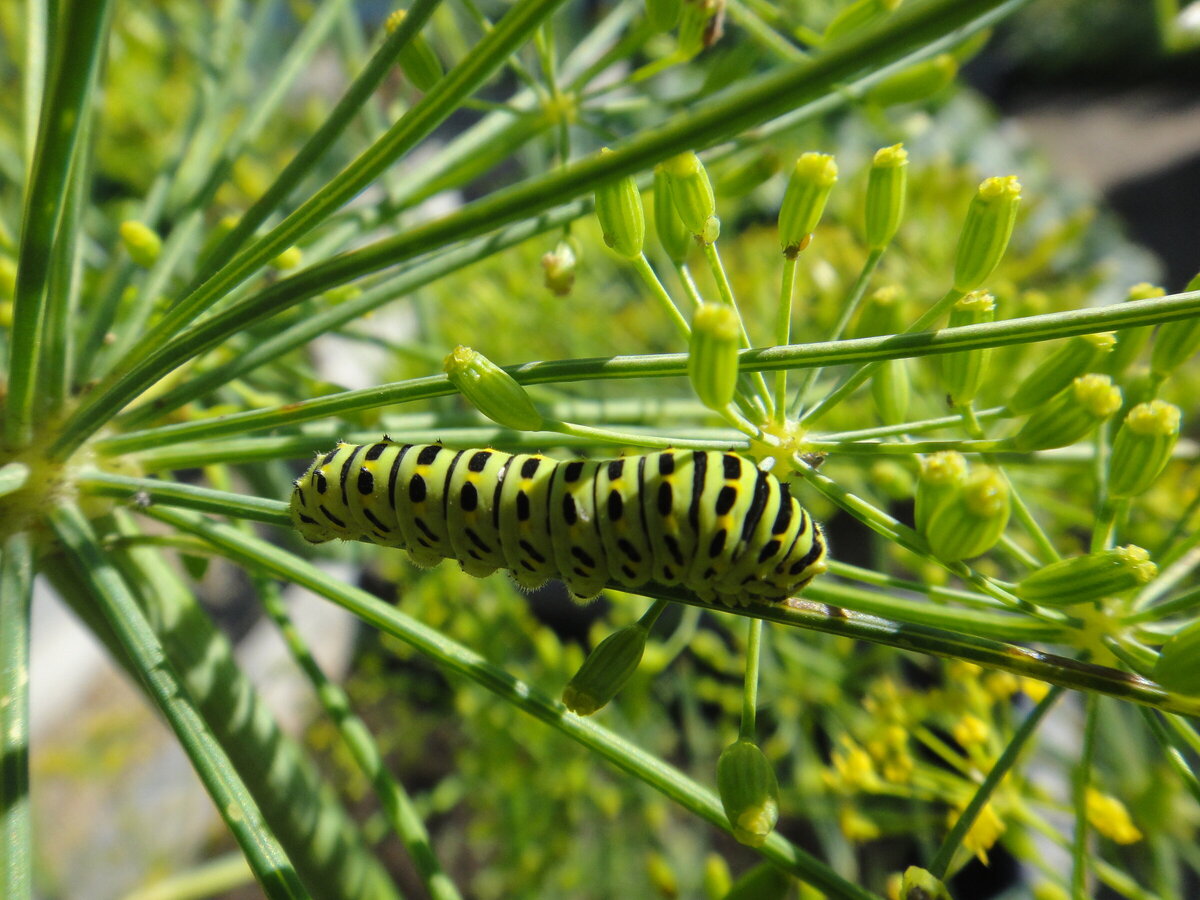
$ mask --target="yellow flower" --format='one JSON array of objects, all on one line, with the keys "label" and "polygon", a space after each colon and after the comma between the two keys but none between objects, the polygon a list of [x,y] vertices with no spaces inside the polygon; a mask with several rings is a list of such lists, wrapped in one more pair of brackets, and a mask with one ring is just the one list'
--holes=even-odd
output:
[{"label": "yellow flower", "polygon": [[843,805],[839,812],[839,826],[846,839],[855,843],[864,843],[880,836],[880,830],[877,825],[850,805]]},{"label": "yellow flower", "polygon": [[1036,679],[1022,676],[1020,679],[1021,689],[1034,703],[1038,703],[1046,696],[1050,689],[1050,684]]},{"label": "yellow flower", "polygon": [[1118,799],[1100,792],[1092,787],[1088,787],[1086,797],[1086,810],[1089,823],[1101,834],[1119,844],[1130,844],[1141,840],[1143,836],[1139,829],[1132,823],[1127,809]]},{"label": "yellow flower", "polygon": [[879,786],[879,780],[869,753],[848,737],[842,737],[843,749],[832,753],[832,762],[842,786],[847,789],[873,790]]},{"label": "yellow flower", "polygon": [[966,714],[953,725],[952,733],[956,741],[966,749],[974,745],[982,746],[986,744],[990,731],[989,726],[982,719],[970,714]]},{"label": "yellow flower", "polygon": [[[963,846],[977,857],[985,866],[988,862],[987,851],[992,847],[1005,830],[1005,824],[996,813],[991,803],[987,803],[980,811],[963,840]],[[951,811],[949,822],[952,827],[962,813],[962,809]]]}]

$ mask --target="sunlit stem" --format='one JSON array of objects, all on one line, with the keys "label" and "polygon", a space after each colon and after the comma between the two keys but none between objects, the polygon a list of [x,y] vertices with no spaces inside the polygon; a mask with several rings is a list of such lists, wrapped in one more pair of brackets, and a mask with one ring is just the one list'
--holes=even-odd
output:
[{"label": "sunlit stem", "polygon": [[[714,242],[704,245],[704,252],[718,289],[721,301],[732,307],[738,316],[743,346],[748,349],[751,345],[744,321],[733,294],[731,286]],[[765,412],[771,411],[771,397],[764,377],[761,372],[755,372],[751,377]]]},{"label": "sunlit stem", "polygon": [[763,623],[761,619],[751,619],[748,624],[745,674],[744,682],[742,718],[739,737],[744,740],[754,741],[756,728],[756,715],[760,653]]},{"label": "sunlit stem", "polygon": [[651,290],[655,298],[666,313],[686,343],[690,336],[690,327],[670,295],[657,276],[644,253],[632,261],[634,268],[645,283]]},{"label": "sunlit stem", "polygon": [[[785,255],[782,273],[775,332],[775,344],[781,346],[790,343],[790,326],[795,278],[797,267],[797,257]],[[775,380],[774,409],[774,420],[777,427],[784,424],[786,412],[787,370],[783,368],[776,373]]]}]

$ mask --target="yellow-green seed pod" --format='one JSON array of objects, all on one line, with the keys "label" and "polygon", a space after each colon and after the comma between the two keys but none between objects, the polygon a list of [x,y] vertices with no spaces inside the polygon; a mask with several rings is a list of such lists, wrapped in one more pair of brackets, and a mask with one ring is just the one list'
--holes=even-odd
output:
[{"label": "yellow-green seed pod", "polygon": [[151,268],[158,259],[162,248],[162,243],[159,235],[143,223],[135,220],[126,220],[119,225],[119,234],[123,244],[132,261],[141,268]]},{"label": "yellow-green seed pod", "polygon": [[674,28],[680,20],[683,6],[683,0],[645,0],[645,8],[647,21],[654,32],[667,32]]},{"label": "yellow-green seed pod", "polygon": [[705,859],[703,877],[703,889],[706,900],[724,900],[731,888],[733,882],[729,867],[724,858],[716,853],[708,853]]},{"label": "yellow-green seed pod", "polygon": [[1003,534],[1010,515],[1011,503],[1010,489],[1004,478],[991,467],[981,466],[969,472],[959,491],[935,509],[929,519],[925,535],[934,554],[943,561],[950,562],[968,559],[981,555],[993,547]]},{"label": "yellow-green seed pod", "polygon": [[900,900],[952,900],[945,885],[928,871],[916,866],[910,866],[904,873],[901,881],[900,894]]},{"label": "yellow-green seed pod", "polygon": [[691,59],[702,51],[713,46],[723,33],[723,25],[725,0],[683,0],[677,36],[677,54],[684,59]]},{"label": "yellow-green seed pod", "polygon": [[1109,461],[1108,491],[1110,496],[1120,498],[1136,496],[1146,490],[1155,481],[1170,458],[1180,431],[1181,417],[1179,408],[1163,401],[1154,400],[1134,407],[1125,418],[1114,439]]},{"label": "yellow-green seed pod", "polygon": [[[430,44],[421,33],[413,35],[399,52],[397,61],[408,80],[421,91],[428,91],[445,75],[442,63]],[[407,15],[407,10],[396,10],[386,19],[385,28],[389,34],[395,31]]]},{"label": "yellow-green seed pod", "polygon": [[915,527],[920,533],[925,534],[933,512],[943,504],[958,494],[965,482],[969,470],[966,458],[958,451],[939,451],[922,459],[916,488],[914,509]]},{"label": "yellow-green seed pod", "polygon": [[16,261],[10,257],[0,255],[0,300],[12,300],[15,295],[16,277]]},{"label": "yellow-green seed pod", "polygon": [[1162,648],[1152,673],[1153,679],[1167,689],[1181,693],[1193,695],[1200,694],[1200,621],[1195,621],[1171,637]]},{"label": "yellow-green seed pod", "polygon": [[661,246],[671,260],[677,264],[685,263],[689,252],[694,245],[693,236],[681,219],[673,201],[669,179],[663,165],[659,164],[654,171],[653,206],[656,233]]},{"label": "yellow-green seed pod", "polygon": [[569,236],[557,242],[554,250],[543,255],[541,262],[544,272],[544,283],[548,290],[560,297],[569,295],[575,281],[578,256],[578,241]]},{"label": "yellow-green seed pod", "polygon": [[[1141,354],[1153,331],[1153,325],[1120,330],[1118,344],[1100,366],[1101,370],[1110,374],[1117,375],[1125,371]],[[1133,286],[1127,293],[1126,302],[1165,296],[1165,289],[1144,282]]]},{"label": "yellow-green seed pod", "polygon": [[[1200,350],[1200,317],[1195,317],[1185,320],[1161,324],[1154,338],[1151,356],[1151,370],[1157,376],[1164,377]],[[1200,275],[1196,275],[1185,287],[1185,292],[1200,290]]]},{"label": "yellow-green seed pod", "polygon": [[1133,545],[1125,546],[1058,561],[1042,568],[1021,580],[1016,586],[1015,593],[1023,599],[1039,605],[1061,607],[1090,602],[1122,593],[1149,583],[1157,574],[1157,566],[1151,561],[1147,550]]},{"label": "yellow-green seed pod", "polygon": [[908,155],[901,143],[878,150],[874,155],[869,175],[866,197],[865,226],[866,243],[869,249],[881,250],[891,242],[903,217],[906,199]]},{"label": "yellow-green seed pod", "polygon": [[710,408],[721,410],[731,402],[735,393],[738,377],[738,354],[740,339],[740,329],[737,314],[732,308],[723,304],[705,303],[698,308],[694,316],[688,356],[688,375],[697,396]]},{"label": "yellow-green seed pod", "polygon": [[648,632],[644,626],[636,624],[619,629],[596,646],[563,690],[562,700],[568,709],[580,716],[592,715],[611,701],[636,670],[643,656]]},{"label": "yellow-green seed pod", "polygon": [[832,155],[808,152],[799,157],[792,171],[781,206],[778,222],[779,237],[782,250],[787,257],[793,258],[808,245],[812,234],[823,213],[830,193],[837,180],[838,168]]},{"label": "yellow-green seed pod", "polygon": [[740,877],[723,897],[722,900],[784,900],[791,895],[793,880],[785,873],[773,865],[765,862],[754,867]]},{"label": "yellow-green seed pod", "polygon": [[980,288],[1002,259],[1011,237],[1020,200],[1021,186],[1015,176],[999,176],[985,179],[972,200],[960,236],[956,252],[954,283],[955,290],[966,293]]},{"label": "yellow-green seed pod", "polygon": [[712,243],[719,232],[719,222],[715,215],[715,198],[707,172],[696,154],[689,151],[678,155],[666,161],[663,165],[671,190],[671,195],[679,217],[691,234],[705,243]]},{"label": "yellow-green seed pod", "polygon": [[907,360],[901,359],[884,360],[871,377],[871,392],[875,407],[881,421],[886,425],[897,425],[907,420],[910,396],[910,380]]},{"label": "yellow-green seed pod", "polygon": [[917,63],[883,80],[869,89],[864,97],[867,102],[883,107],[916,102],[927,99],[953,83],[959,71],[959,63],[951,53],[944,53]]},{"label": "yellow-green seed pod", "polygon": [[1109,376],[1093,373],[1076,378],[1069,389],[1060,393],[1048,402],[1038,407],[1012,439],[1014,448],[1021,451],[1041,450],[1067,446],[1076,442],[1092,431],[1096,425],[1108,418],[1120,409],[1122,400],[1120,389],[1113,385]]},{"label": "yellow-green seed pod", "polygon": [[[619,255],[628,259],[636,259],[642,255],[645,235],[645,221],[642,201],[635,179],[630,175],[601,184],[595,191],[595,211],[601,226],[605,243]],[[610,155],[612,151],[606,148],[601,151],[601,156]]]},{"label": "yellow-green seed pod", "polygon": [[827,43],[847,34],[861,29],[882,20],[899,6],[902,0],[858,0],[841,9],[826,28],[823,37],[823,42]]},{"label": "yellow-green seed pod", "polygon": [[303,252],[299,247],[291,246],[283,251],[270,261],[269,265],[278,270],[284,271],[296,268],[303,262]]},{"label": "yellow-green seed pod", "polygon": [[[950,353],[942,355],[940,362],[943,386],[953,405],[957,407],[965,406],[976,397],[981,386],[991,350],[986,349]],[[983,291],[973,291],[957,301],[951,309],[948,321],[949,328],[993,322],[995,318],[995,301],[992,295]]]},{"label": "yellow-green seed pod", "polygon": [[1074,379],[1093,368],[1103,356],[1111,351],[1117,340],[1113,332],[1106,332],[1097,334],[1077,336],[1066,340],[1037,366],[1015,389],[1007,404],[1007,409],[1011,414],[1020,415],[1030,412],[1053,397],[1070,384]]},{"label": "yellow-green seed pod", "polygon": [[772,766],[758,746],[748,739],[739,739],[725,749],[719,758],[717,766],[717,784],[720,797],[735,838],[741,843],[755,847],[761,846],[773,830],[778,819],[778,785]]},{"label": "yellow-green seed pod", "polygon": [[522,386],[505,371],[480,353],[464,346],[459,346],[447,356],[444,362],[444,369],[452,384],[483,414],[500,425],[517,430],[530,431],[542,428],[543,418]]}]

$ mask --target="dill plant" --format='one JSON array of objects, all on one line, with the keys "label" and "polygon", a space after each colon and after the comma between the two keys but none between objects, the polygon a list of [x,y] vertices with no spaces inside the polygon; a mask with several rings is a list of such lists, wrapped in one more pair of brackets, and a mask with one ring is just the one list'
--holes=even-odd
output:
[{"label": "dill plant", "polygon": [[[29,606],[35,577],[49,581],[166,719],[267,896],[394,897],[402,892],[372,845],[382,830],[401,846],[413,889],[433,897],[543,895],[783,896],[796,880],[828,897],[934,896],[957,871],[1000,850],[1021,859],[1042,896],[1087,896],[1097,882],[1126,897],[1170,896],[1196,875],[1190,831],[1198,800],[1194,633],[1197,497],[1191,440],[1200,294],[1153,289],[1143,259],[1064,200],[1035,161],[1006,151],[980,107],[949,85],[984,33],[1022,0],[813,3],[797,28],[786,5],[728,3],[725,38],[710,4],[620,3],[597,13],[550,0],[481,7],[420,0],[385,26],[351,4],[24,2],[0,10],[6,47],[0,233],[4,384],[0,493],[0,713],[3,739],[0,863],[4,897],[31,897],[43,829],[32,825],[28,730]],[[396,553],[355,546],[313,551],[286,530],[291,463],[342,439],[370,441],[385,431],[404,440],[607,455],[629,448],[679,446],[741,450],[789,476],[833,539],[832,569],[795,602],[713,610],[677,591],[655,590],[653,602],[618,592],[556,631],[504,579],[473,580],[447,567],[418,575]],[[199,598],[198,575],[214,564],[239,566],[324,708],[310,735],[334,746],[335,777],[323,777],[304,744],[281,731]],[[281,584],[304,586],[362,618],[379,641],[343,688],[327,677],[290,621]],[[460,344],[506,364],[526,415],[482,417],[441,372],[441,357]],[[1066,351],[1102,403],[1057,447],[1075,389],[1038,372],[1048,348],[1112,331],[1121,354]],[[314,368],[309,344],[336,335],[345,356],[382,350],[394,380],[353,388]],[[688,374],[686,332],[701,303],[722,305],[720,340],[693,344],[721,364]],[[231,888],[250,876],[236,864],[172,872],[161,892]],[[315,565],[328,552],[380,577],[382,598]],[[427,745],[449,737],[456,746],[429,768],[435,789],[405,788]],[[1053,713],[1077,733],[1068,754],[1043,748],[1040,729]],[[377,818],[364,829],[336,790],[373,792]],[[888,107],[929,98],[935,118],[923,134]],[[1015,191],[1021,177],[1024,218],[968,211]],[[586,664],[572,627],[589,647],[621,647],[619,665]],[[324,65],[337,68],[337,100],[303,87]],[[1021,432],[1022,417],[1057,401],[1066,412]],[[986,289],[994,315],[973,318],[961,302]],[[464,350],[451,375],[498,370]],[[376,325],[399,307],[409,313],[401,338]],[[461,831],[426,821],[458,809],[471,819]],[[907,142],[906,202],[893,195],[901,163]],[[979,172],[1000,153],[1011,170]],[[1122,851],[1146,840],[1153,856]]]}]

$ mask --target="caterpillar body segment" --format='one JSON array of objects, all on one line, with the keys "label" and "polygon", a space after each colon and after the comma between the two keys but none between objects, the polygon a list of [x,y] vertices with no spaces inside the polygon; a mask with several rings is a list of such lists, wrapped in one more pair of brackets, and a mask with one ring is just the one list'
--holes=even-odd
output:
[{"label": "caterpillar body segment", "polygon": [[682,586],[704,599],[736,606],[753,600],[781,600],[798,592],[826,568],[823,532],[778,479],[738,455],[713,451],[667,451],[600,461],[558,461],[535,454],[511,454],[489,449],[454,451],[438,444],[408,445],[385,439],[370,445],[341,444],[318,458],[295,483],[289,510],[295,527],[307,541],[362,540],[406,550],[418,566],[432,566],[444,558],[456,559],[469,574],[484,577],[499,568],[508,569],[521,586],[532,589],[552,578],[561,578],[576,598],[591,598],[608,585],[634,590],[652,582]]}]

